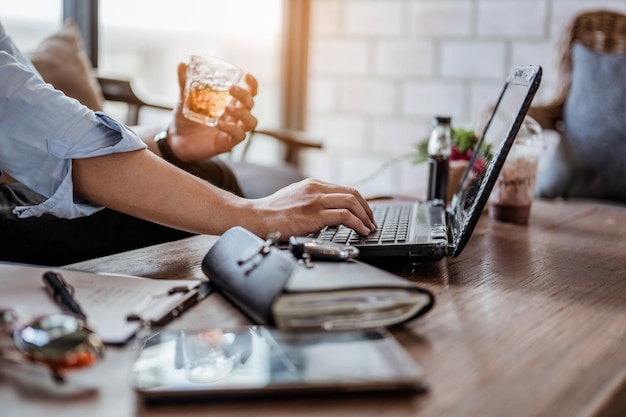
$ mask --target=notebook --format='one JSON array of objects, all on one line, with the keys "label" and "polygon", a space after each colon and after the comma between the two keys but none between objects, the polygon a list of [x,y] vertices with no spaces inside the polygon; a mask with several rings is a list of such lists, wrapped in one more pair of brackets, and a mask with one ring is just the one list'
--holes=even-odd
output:
[{"label": "notebook", "polygon": [[[542,70],[539,65],[514,66],[509,73],[494,107],[486,119],[478,143],[457,190],[446,208],[441,200],[422,202],[374,202],[370,204],[375,214],[378,230],[370,236],[364,237],[344,226],[326,227],[315,237],[320,240],[353,245],[360,250],[359,259],[392,259],[401,258],[415,262],[436,261],[446,257],[455,257],[459,255],[467,243],[482,212],[541,81]],[[492,144],[490,155],[484,144]]]}]

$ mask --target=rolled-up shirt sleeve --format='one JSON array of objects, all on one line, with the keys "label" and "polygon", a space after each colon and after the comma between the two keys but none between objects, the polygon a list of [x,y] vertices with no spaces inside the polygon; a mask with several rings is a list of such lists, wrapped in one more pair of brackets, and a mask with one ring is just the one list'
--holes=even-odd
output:
[{"label": "rolled-up shirt sleeve", "polygon": [[72,160],[143,149],[145,145],[135,133],[123,124],[101,113],[95,113],[44,82],[23,57],[5,48],[13,45],[0,26],[0,72],[2,79],[0,86],[0,169],[48,199],[42,203],[32,206],[19,206],[13,211],[20,217],[40,216],[46,212],[65,219],[89,215],[102,208],[74,195],[72,176]]}]

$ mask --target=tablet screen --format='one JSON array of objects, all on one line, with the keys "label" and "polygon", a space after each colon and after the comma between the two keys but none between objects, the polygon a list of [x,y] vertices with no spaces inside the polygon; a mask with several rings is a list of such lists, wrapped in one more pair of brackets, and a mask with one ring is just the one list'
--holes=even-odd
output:
[{"label": "tablet screen", "polygon": [[167,399],[190,397],[210,398],[257,395],[275,395],[297,391],[306,392],[375,391],[405,390],[414,391],[423,389],[421,370],[386,330],[363,330],[328,332],[321,331],[289,333],[259,326],[236,329],[218,329],[167,331],[156,333],[141,344],[132,368],[132,382],[135,389],[147,399]]}]

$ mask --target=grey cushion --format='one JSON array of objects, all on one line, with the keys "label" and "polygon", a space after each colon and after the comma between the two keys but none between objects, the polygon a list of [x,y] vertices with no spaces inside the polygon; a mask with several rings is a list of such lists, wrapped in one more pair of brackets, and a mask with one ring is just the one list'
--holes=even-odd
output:
[{"label": "grey cushion", "polygon": [[35,50],[27,54],[29,58],[40,73],[44,80],[63,92],[68,96],[76,99],[86,106],[95,111],[101,110],[104,99],[100,86],[96,78],[90,61],[86,54],[78,25],[69,19],[59,31],[44,39]]},{"label": "grey cushion", "polygon": [[622,201],[626,201],[626,55],[614,54],[605,54],[594,52],[577,43],[573,45],[572,58],[572,81],[564,109],[564,122],[565,128],[560,142],[552,160],[545,171],[540,173],[537,182],[537,195],[544,197],[562,197],[595,198]]}]

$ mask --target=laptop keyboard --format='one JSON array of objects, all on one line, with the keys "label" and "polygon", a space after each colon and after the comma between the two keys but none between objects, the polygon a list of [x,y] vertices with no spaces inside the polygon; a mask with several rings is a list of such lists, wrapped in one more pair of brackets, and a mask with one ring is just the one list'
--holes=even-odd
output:
[{"label": "laptop keyboard", "polygon": [[344,244],[356,244],[354,243],[373,245],[384,243],[384,244],[397,243],[405,243],[408,238],[409,227],[413,204],[398,204],[397,202],[389,205],[383,203],[379,203],[371,206],[374,214],[375,221],[378,226],[377,230],[373,233],[366,237],[360,235],[353,230],[342,225],[338,226],[326,226],[316,238],[323,241],[327,241]]}]

